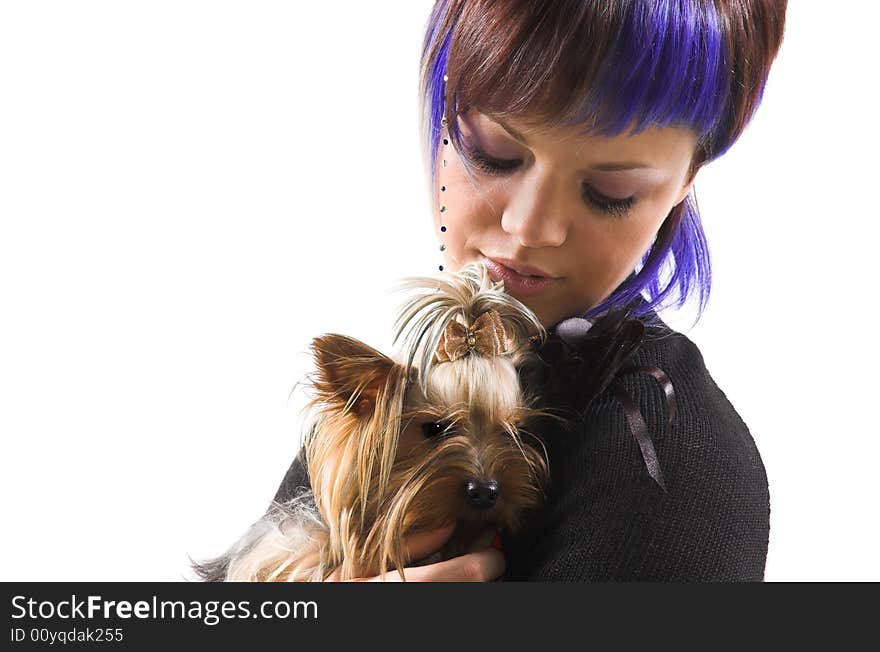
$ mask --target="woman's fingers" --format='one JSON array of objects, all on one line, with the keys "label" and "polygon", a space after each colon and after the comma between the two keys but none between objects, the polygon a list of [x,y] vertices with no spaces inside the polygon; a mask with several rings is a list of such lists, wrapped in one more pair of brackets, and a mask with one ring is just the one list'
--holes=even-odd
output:
[{"label": "woman's fingers", "polygon": [[[414,532],[405,537],[404,548],[406,562],[421,559],[439,550],[451,537],[455,529],[455,522],[433,530]],[[337,567],[324,582],[340,582],[341,567]],[[350,581],[371,581],[378,578],[363,578]],[[398,580],[400,579],[396,570],[392,569]]]},{"label": "woman's fingers", "polygon": [[[498,551],[492,548],[470,553],[444,561],[424,566],[403,568],[406,581],[411,582],[486,582],[495,580],[503,574],[505,567],[504,556]],[[397,582],[401,581],[400,574],[395,570],[390,570],[383,579],[382,576],[371,578],[365,581],[376,582],[382,581]]]},{"label": "woman's fingers", "polygon": [[[492,547],[473,551],[455,558],[427,565],[415,567],[404,567],[403,572],[407,582],[486,582],[495,580],[502,575],[505,569],[505,559],[502,553]],[[455,523],[434,530],[412,533],[406,536],[405,551],[407,562],[424,558],[440,549],[452,535],[455,528]],[[391,568],[384,577],[360,578],[351,581],[383,582],[402,582],[399,571]],[[340,581],[340,570],[338,567],[325,581],[332,582]],[[485,541],[480,540],[477,545],[488,545],[493,533],[488,531]]]},{"label": "woman's fingers", "polygon": [[424,558],[440,549],[449,539],[452,535],[456,526],[454,522],[450,524],[434,530],[414,532],[406,536],[404,545],[407,562]]}]

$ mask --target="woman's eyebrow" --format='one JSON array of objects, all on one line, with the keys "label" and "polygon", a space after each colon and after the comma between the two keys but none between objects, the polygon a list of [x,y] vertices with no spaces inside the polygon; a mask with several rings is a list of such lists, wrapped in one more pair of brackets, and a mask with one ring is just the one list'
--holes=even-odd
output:
[{"label": "woman's eyebrow", "polygon": [[624,162],[620,163],[603,163],[592,166],[591,169],[597,171],[618,171],[638,169],[654,169],[653,166],[638,162]]},{"label": "woman's eyebrow", "polygon": [[[653,169],[653,166],[644,163],[636,162],[621,162],[619,163],[602,163],[594,165],[590,169],[597,171],[620,171],[638,169]],[[492,120],[500,125],[505,131],[515,139],[525,145],[529,145],[522,134],[500,120]]]},{"label": "woman's eyebrow", "polygon": [[500,120],[493,120],[498,124],[509,134],[518,141],[523,144],[528,144],[524,136],[519,132],[513,129],[507,124]]}]

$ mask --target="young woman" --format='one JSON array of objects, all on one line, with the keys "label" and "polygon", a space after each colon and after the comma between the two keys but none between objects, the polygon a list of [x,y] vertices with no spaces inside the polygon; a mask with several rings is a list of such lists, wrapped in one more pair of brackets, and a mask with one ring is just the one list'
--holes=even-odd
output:
[{"label": "young woman", "polygon": [[[692,191],[698,169],[723,154],[740,136],[756,109],[783,36],[786,0],[437,0],[427,26],[422,57],[421,88],[424,141],[437,235],[446,271],[479,259],[550,328],[571,316],[592,320],[624,305],[647,327],[629,362],[645,371],[619,377],[624,393],[607,388],[597,396],[583,396],[582,417],[548,442],[552,484],[546,505],[517,540],[504,540],[506,556],[491,547],[441,563],[406,569],[408,581],[520,579],[533,580],[762,581],[769,536],[769,491],[763,463],[748,429],[709,374],[695,344],[657,319],[655,309],[676,297],[679,306],[696,294],[702,312],[710,292],[709,255]],[[452,530],[415,534],[407,541],[411,560],[438,550]],[[275,496],[280,501],[309,481],[298,456]],[[674,411],[665,390],[674,387]]]}]

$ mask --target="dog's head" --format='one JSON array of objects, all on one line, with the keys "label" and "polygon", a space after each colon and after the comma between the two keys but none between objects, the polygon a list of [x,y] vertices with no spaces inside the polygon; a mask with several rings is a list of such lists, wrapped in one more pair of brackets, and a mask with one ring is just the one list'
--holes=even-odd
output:
[{"label": "dog's head", "polygon": [[[383,572],[390,565],[404,567],[402,536],[415,530],[432,529],[454,522],[457,526],[450,551],[460,552],[484,531],[494,529],[516,530],[524,513],[540,504],[548,472],[542,444],[533,428],[548,414],[521,386],[517,366],[528,356],[530,323],[541,337],[546,334],[531,311],[490,282],[485,268],[469,267],[449,280],[409,279],[407,287],[427,288],[429,292],[404,306],[395,341],[410,327],[397,361],[355,339],[341,335],[324,335],[311,342],[315,363],[313,406],[318,408],[306,438],[307,463],[316,502],[330,530],[331,547],[344,576]],[[434,354],[423,355],[426,345]]]}]

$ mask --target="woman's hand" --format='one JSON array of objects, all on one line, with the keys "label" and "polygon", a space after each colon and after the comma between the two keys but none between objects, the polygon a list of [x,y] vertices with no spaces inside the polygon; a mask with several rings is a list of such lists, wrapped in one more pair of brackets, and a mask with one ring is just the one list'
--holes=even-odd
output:
[{"label": "woman's hand", "polygon": [[[495,580],[503,574],[505,567],[504,556],[493,547],[467,553],[454,558],[428,565],[404,568],[404,575],[407,582],[486,582]],[[408,561],[422,559],[439,550],[452,534],[455,528],[453,524],[439,529],[411,534],[405,538],[406,557]],[[401,582],[400,574],[395,570],[389,570],[384,579],[380,576],[368,578],[360,578],[351,581],[378,582],[382,581]],[[336,569],[326,580],[330,582],[339,581],[340,569]]]}]

